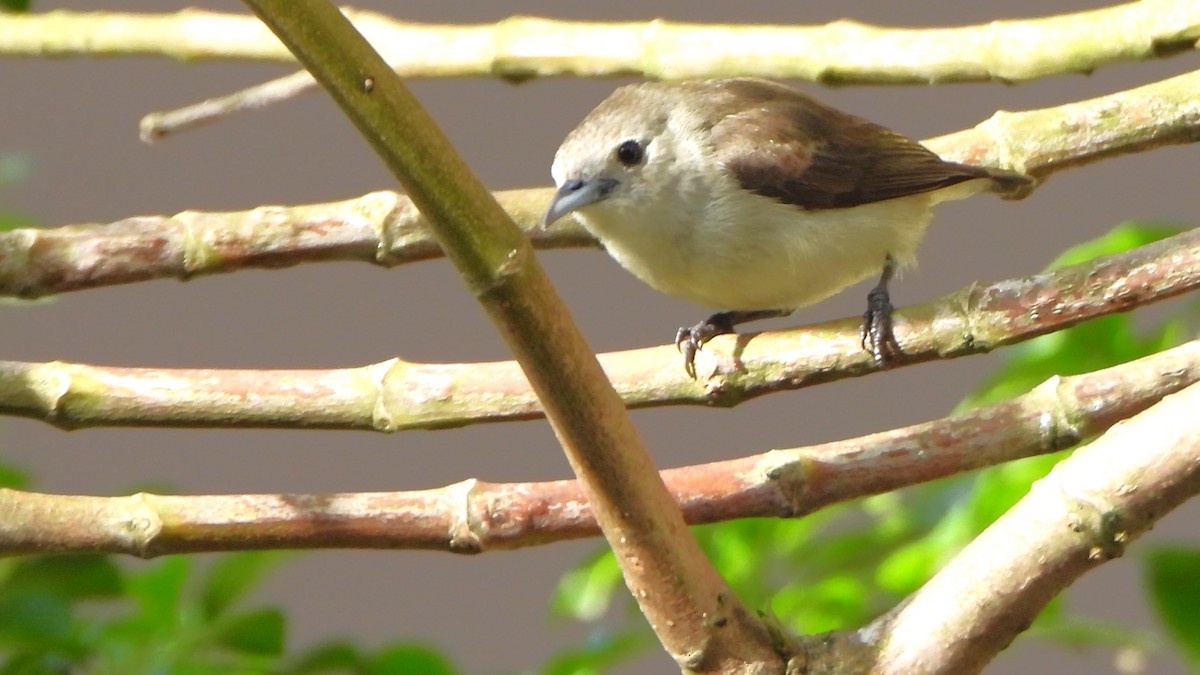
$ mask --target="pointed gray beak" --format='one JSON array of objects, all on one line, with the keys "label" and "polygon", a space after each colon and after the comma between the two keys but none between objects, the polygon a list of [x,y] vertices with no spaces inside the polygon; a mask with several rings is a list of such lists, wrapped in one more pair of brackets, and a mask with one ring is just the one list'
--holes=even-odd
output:
[{"label": "pointed gray beak", "polygon": [[549,206],[541,225],[541,229],[546,229],[561,217],[582,207],[599,202],[608,197],[619,181],[609,178],[586,180],[575,179],[567,181],[558,189]]}]

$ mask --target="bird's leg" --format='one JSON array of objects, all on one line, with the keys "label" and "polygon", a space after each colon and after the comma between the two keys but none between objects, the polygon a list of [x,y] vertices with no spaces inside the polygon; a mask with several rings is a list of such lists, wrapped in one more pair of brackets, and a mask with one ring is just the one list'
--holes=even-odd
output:
[{"label": "bird's leg", "polygon": [[794,310],[788,309],[774,309],[772,310],[739,310],[720,312],[712,315],[703,321],[691,327],[682,327],[678,329],[675,340],[676,346],[683,355],[685,370],[692,378],[696,378],[694,359],[696,352],[701,349],[706,342],[719,335],[733,333],[737,325],[750,321],[787,316]]},{"label": "bird's leg", "polygon": [[896,264],[890,253],[886,258],[884,266],[879,282],[867,295],[868,307],[863,316],[863,323],[860,330],[860,339],[863,348],[871,353],[876,363],[881,367],[887,367],[903,354],[894,335],[892,316],[894,309],[890,301],[888,285],[895,272]]}]

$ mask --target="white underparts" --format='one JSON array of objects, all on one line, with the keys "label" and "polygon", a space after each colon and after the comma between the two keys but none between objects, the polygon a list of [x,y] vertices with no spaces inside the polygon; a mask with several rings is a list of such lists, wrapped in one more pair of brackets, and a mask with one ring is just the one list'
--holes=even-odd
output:
[{"label": "white underparts", "polygon": [[967,197],[983,188],[983,180],[935,191],[847,208],[808,211],[729,185],[729,190],[706,186],[707,194],[688,194],[688,190],[673,192],[691,203],[662,198],[641,200],[636,209],[608,208],[617,204],[599,204],[580,213],[585,224],[624,267],[658,291],[716,309],[793,309],[816,303],[863,279],[880,274],[888,254],[902,267],[912,263],[936,202]]}]

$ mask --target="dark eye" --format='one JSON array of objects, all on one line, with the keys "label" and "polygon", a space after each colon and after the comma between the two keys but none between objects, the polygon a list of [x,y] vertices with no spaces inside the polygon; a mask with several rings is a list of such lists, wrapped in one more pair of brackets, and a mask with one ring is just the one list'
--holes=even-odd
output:
[{"label": "dark eye", "polygon": [[640,164],[644,157],[644,147],[641,141],[631,139],[622,142],[616,149],[616,157],[619,162],[627,167],[631,167]]}]

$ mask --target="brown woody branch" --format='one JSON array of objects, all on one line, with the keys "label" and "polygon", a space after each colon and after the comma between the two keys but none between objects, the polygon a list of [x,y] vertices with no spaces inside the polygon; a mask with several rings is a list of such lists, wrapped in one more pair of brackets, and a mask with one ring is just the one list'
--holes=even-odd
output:
[{"label": "brown woody branch", "polygon": [[[387,266],[439,257],[441,253],[425,222],[408,198],[386,191],[338,203],[297,206],[266,206],[248,211],[224,213],[186,212],[175,215],[131,218],[107,224],[79,225],[47,229],[24,228],[0,233],[0,294],[30,298],[73,290],[159,278],[185,278],[252,267],[282,267],[313,261],[356,260]],[[1025,171],[1044,179],[1059,171],[1120,154],[1142,152],[1162,145],[1196,142],[1200,136],[1200,70],[1146,86],[1064,106],[1016,113],[999,113],[974,128],[926,141],[930,146],[950,159]],[[596,244],[576,223],[566,218],[547,233],[537,227],[553,192],[550,188],[497,192],[498,201],[540,249]]]},{"label": "brown woody branch", "polygon": [[1050,600],[1086,572],[1123,554],[1128,544],[1200,490],[1200,389],[1194,384],[1108,431],[1104,436],[1057,465],[1047,477],[1036,483],[1022,500],[988,528],[910,598],[852,638],[852,642],[864,638],[876,648],[876,673],[977,673],[1031,623]]},{"label": "brown woody branch", "polygon": [[[439,489],[407,492],[309,495],[167,496],[142,493],[128,497],[64,496],[0,489],[0,554],[106,552],[150,557],[170,553],[277,548],[359,548],[426,549],[466,554],[511,549],[600,534],[576,480],[496,485],[472,479]],[[948,418],[854,439],[663,471],[663,477],[690,525],[751,517],[798,517],[829,505],[1020,458],[1057,451],[1091,437],[1200,380],[1200,343],[1195,342],[1091,374],[1052,379],[1022,396]]]},{"label": "brown woody branch", "polygon": [[[63,363],[0,362],[0,413],[36,418],[67,429],[93,426],[300,427],[393,431],[534,418],[542,411],[516,363],[424,364],[393,360],[363,367],[332,370],[236,370],[120,368]],[[1200,287],[1200,232],[1199,228],[1127,252],[1035,275],[965,288],[930,304],[906,308],[896,315],[906,365],[984,352],[1091,319],[1171,297]],[[692,404],[728,407],[774,391],[795,389],[872,372],[876,366],[858,342],[858,317],[793,329],[716,338],[698,355],[698,367],[710,376],[694,381],[682,371],[673,345],[604,354],[599,359],[627,407]]]}]

